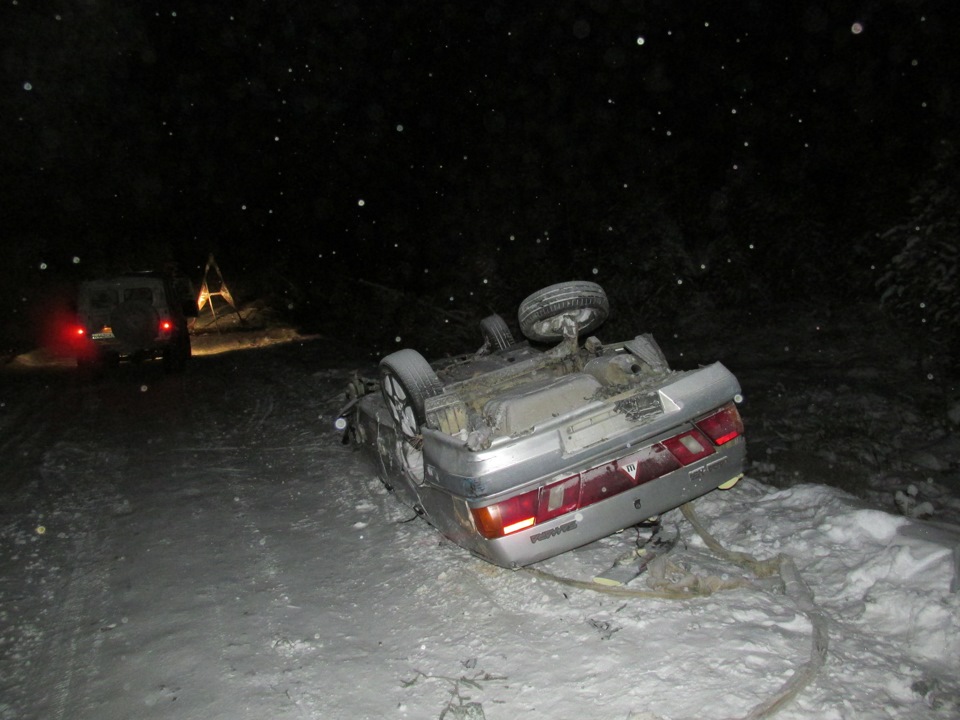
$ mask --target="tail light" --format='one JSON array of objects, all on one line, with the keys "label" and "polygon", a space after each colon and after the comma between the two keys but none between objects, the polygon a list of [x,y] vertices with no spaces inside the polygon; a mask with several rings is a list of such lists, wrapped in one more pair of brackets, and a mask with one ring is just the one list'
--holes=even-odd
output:
[{"label": "tail light", "polygon": [[478,533],[489,539],[500,538],[573,511],[584,508],[656,479],[715,453],[715,448],[731,441],[743,434],[743,424],[735,405],[730,403],[694,423],[695,428],[649,446],[618,460],[601,465],[534,489],[491,505],[471,510]]},{"label": "tail light", "polygon": [[721,446],[743,434],[744,430],[742,420],[736,407],[733,403],[729,403],[714,413],[696,422],[695,425],[709,437],[715,445]]},{"label": "tail light", "polygon": [[539,489],[539,499],[537,515],[537,522],[543,522],[575,510],[580,506],[582,493],[580,475],[578,474],[547,485]]},{"label": "tail light", "polygon": [[75,347],[83,345],[90,338],[86,328],[81,325],[75,325],[71,324],[65,328],[62,340],[69,346]]},{"label": "tail light", "polygon": [[714,453],[713,445],[699,430],[692,430],[664,441],[663,444],[682,465],[688,465]]},{"label": "tail light", "polygon": [[606,499],[636,486],[635,478],[631,474],[620,469],[618,462],[613,462],[588,470],[581,474],[581,508]]},{"label": "tail light", "polygon": [[160,324],[160,329],[162,333],[170,332],[173,328],[173,323],[169,320],[162,320]]},{"label": "tail light", "polygon": [[539,489],[485,507],[473,509],[473,514],[478,530],[484,537],[491,538],[501,537],[534,525],[536,523]]}]

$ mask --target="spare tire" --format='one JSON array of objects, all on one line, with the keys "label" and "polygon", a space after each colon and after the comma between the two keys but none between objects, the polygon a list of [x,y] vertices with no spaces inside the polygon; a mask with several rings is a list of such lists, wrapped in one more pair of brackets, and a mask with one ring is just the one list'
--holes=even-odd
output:
[{"label": "spare tire", "polygon": [[159,327],[159,315],[156,309],[148,302],[141,300],[129,300],[119,305],[113,312],[110,319],[112,329],[115,336],[126,344],[137,347],[146,347],[152,344],[158,333]]},{"label": "spare tire", "polygon": [[595,283],[586,281],[570,281],[549,286],[538,291],[527,297],[519,307],[518,318],[521,329],[525,336],[531,340],[539,342],[555,342],[563,339],[562,323],[563,317],[570,316],[577,322],[579,334],[588,333],[600,326],[609,315],[609,302],[603,289]]}]

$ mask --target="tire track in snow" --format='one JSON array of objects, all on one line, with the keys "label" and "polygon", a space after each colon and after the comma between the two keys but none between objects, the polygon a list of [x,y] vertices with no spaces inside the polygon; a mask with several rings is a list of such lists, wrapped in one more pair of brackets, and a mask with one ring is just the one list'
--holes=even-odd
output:
[{"label": "tire track in snow", "polygon": [[[35,442],[47,425],[49,399],[43,398],[38,402],[32,403],[17,414],[11,414],[3,427],[3,436],[0,440],[0,456],[11,459],[24,454]],[[5,408],[8,403],[4,402]]]},{"label": "tire track in snow", "polygon": [[[224,535],[223,523],[229,523],[236,529],[227,533],[236,540],[228,548],[232,564],[241,570],[242,579],[230,584],[217,583],[207,588],[214,598],[210,606],[210,625],[203,631],[210,635],[213,645],[211,657],[215,657],[223,675],[216,681],[228,687],[235,675],[263,676],[268,679],[258,695],[262,699],[273,694],[269,681],[271,675],[264,671],[262,660],[267,644],[262,638],[280,638],[275,619],[279,596],[286,601],[288,596],[285,585],[277,579],[280,563],[253,518],[246,488],[249,479],[246,472],[228,472],[220,477],[223,484],[215,499],[214,508],[194,507],[193,513],[197,528],[192,541],[199,547],[210,548],[217,556],[225,552],[218,545]],[[265,607],[260,606],[262,587],[269,584],[271,598]]]},{"label": "tire track in snow", "polygon": [[[240,571],[235,580],[211,584],[206,590],[214,596],[208,626],[202,630],[210,636],[211,658],[220,668],[220,676],[211,679],[219,686],[233,686],[235,676],[245,676],[241,692],[250,693],[249,702],[269,709],[271,717],[289,711],[291,703],[301,713],[313,700],[302,691],[296,668],[298,657],[315,649],[303,640],[303,618],[288,581],[289,571],[281,556],[283,542],[290,543],[289,527],[278,521],[296,501],[285,490],[288,476],[310,466],[309,444],[296,441],[309,438],[300,424],[303,393],[295,406],[285,398],[283,415],[275,414],[276,375],[255,371],[237,391],[226,396],[223,403],[198,404],[194,420],[204,427],[214,429],[218,444],[200,449],[204,455],[214,454],[204,471],[217,477],[216,490],[208,507],[194,507],[196,534],[193,540],[200,547],[216,548],[225,535],[234,538],[229,548],[230,565]],[[294,547],[294,558],[301,553]]]},{"label": "tire track in snow", "polygon": [[[23,678],[25,686],[34,688],[25,695],[43,697],[41,716],[58,720],[75,717],[77,707],[85,707],[92,681],[100,674],[103,642],[103,607],[108,598],[110,540],[97,532],[95,521],[102,510],[121,506],[113,482],[102,475],[96,485],[83,481],[89,467],[103,461],[97,453],[86,450],[76,443],[61,441],[45,454],[40,469],[42,493],[35,502],[50,509],[37,511],[45,525],[37,526],[46,544],[44,559],[30,568],[29,584],[46,589],[36,601],[38,625],[44,629],[35,639],[41,646],[35,650],[37,672]],[[58,584],[49,582],[51,573],[59,572],[62,578]]]},{"label": "tire track in snow", "polygon": [[46,387],[31,387],[27,384],[26,389],[18,387],[19,393],[3,394],[2,401],[3,417],[5,421],[0,434],[0,455],[6,468],[3,480],[4,489],[9,489],[18,495],[29,494],[29,485],[23,481],[30,473],[26,471],[31,465],[34,457],[42,454],[49,440],[49,428],[61,414],[59,410],[63,400],[57,397],[54,390]]},{"label": "tire track in snow", "polygon": [[[129,447],[109,431],[118,412],[102,399],[105,387],[85,381],[70,373],[6,375],[1,386],[4,410],[11,410],[0,445],[0,460],[7,469],[5,521],[1,536],[12,541],[0,548],[0,598],[4,604],[2,650],[11,648],[16,658],[5,657],[0,717],[41,717],[58,719],[79,717],[103,668],[103,644],[109,628],[105,622],[114,601],[109,592],[114,542],[105,516],[127,514],[130,504],[118,492],[128,459]],[[130,420],[124,415],[119,422],[124,428]]]},{"label": "tire track in snow", "polygon": [[[67,580],[64,592],[65,597],[58,610],[59,619],[54,633],[65,637],[65,643],[48,643],[46,657],[41,663],[45,677],[56,679],[52,686],[52,693],[45,716],[57,720],[74,717],[74,708],[86,705],[85,694],[93,679],[100,674],[101,649],[103,634],[98,623],[91,623],[91,606],[95,600],[105,597],[108,577],[105,570],[75,567]],[[78,557],[88,557],[95,552],[89,535],[88,533],[76,546],[75,552]],[[46,685],[48,681],[44,680],[41,684]]]}]

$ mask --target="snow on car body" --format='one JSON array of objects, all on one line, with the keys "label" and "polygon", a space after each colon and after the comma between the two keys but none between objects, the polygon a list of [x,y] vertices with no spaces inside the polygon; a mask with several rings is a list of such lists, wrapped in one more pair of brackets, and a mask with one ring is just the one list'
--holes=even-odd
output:
[{"label": "snow on car body", "polygon": [[607,345],[590,336],[581,347],[577,338],[602,324],[608,309],[605,293],[594,283],[572,282],[549,286],[521,303],[519,318],[523,333],[537,342],[561,339],[560,344],[544,353],[525,343],[515,343],[506,323],[496,314],[480,323],[486,342],[477,354],[431,366],[414,350],[401,350],[381,360],[379,393],[361,383],[352,384],[353,399],[343,413],[351,436],[373,459],[383,482],[452,541],[491,562],[506,567],[518,567],[546,559],[651,518],[719,487],[731,487],[742,475],[745,453],[742,423],[735,404],[741,390],[735,377],[720,363],[684,373],[671,370],[650,335]]}]

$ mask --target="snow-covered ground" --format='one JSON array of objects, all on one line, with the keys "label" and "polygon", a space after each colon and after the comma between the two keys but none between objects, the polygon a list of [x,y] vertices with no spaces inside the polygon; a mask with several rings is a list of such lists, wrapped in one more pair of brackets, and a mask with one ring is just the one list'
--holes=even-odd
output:
[{"label": "snow-covered ground", "polygon": [[[777,694],[811,657],[812,624],[794,597],[766,581],[737,583],[751,574],[711,553],[678,510],[664,519],[683,539],[658,570],[669,580],[699,579],[737,587],[679,600],[619,597],[568,586],[529,572],[494,568],[445,541],[388,495],[358,453],[340,443],[331,418],[351,366],[320,340],[280,343],[217,341],[258,347],[198,355],[185,375],[168,378],[157,364],[124,367],[100,380],[83,380],[72,368],[15,362],[0,372],[0,719],[120,718],[239,719],[482,718],[739,718]],[[829,644],[825,666],[778,718],[954,718],[960,715],[960,616],[955,529],[958,499],[947,492],[943,474],[902,478],[863,501],[834,486],[843,467],[821,454],[791,465],[787,450],[800,454],[803,434],[823,428],[809,419],[812,392],[851,423],[886,422],[858,413],[855,395],[828,383],[792,394],[785,373],[756,373],[760,400],[744,406],[749,429],[763,438],[762,458],[735,490],[710,494],[693,504],[705,525],[726,547],[764,558],[791,555],[826,621]],[[555,575],[586,580],[637,540],[630,530],[541,565]],[[916,495],[937,488],[931,523],[899,514],[894,494],[917,483]],[[891,462],[880,438],[871,457],[878,472]],[[896,409],[890,401],[873,399],[867,410]],[[774,476],[790,467],[791,482]],[[645,575],[630,586],[648,589]]]}]

